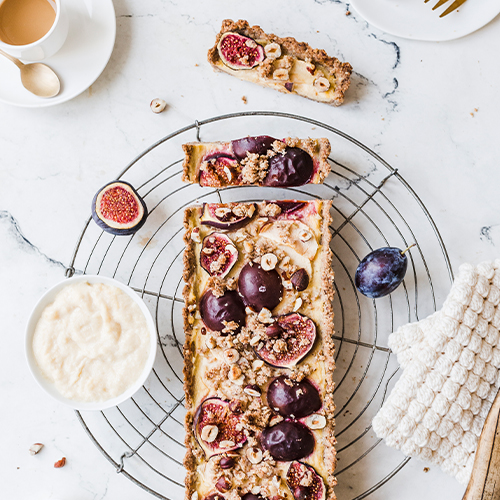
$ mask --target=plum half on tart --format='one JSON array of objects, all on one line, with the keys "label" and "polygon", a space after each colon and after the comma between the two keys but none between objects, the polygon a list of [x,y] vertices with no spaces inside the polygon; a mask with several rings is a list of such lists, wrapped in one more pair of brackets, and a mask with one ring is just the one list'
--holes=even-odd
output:
[{"label": "plum half on tart", "polygon": [[208,53],[208,60],[215,70],[224,72],[243,80],[250,81],[286,93],[293,93],[317,101],[337,106],[343,103],[345,93],[349,86],[352,67],[349,63],[342,63],[337,58],[328,56],[324,50],[311,48],[307,43],[297,41],[291,37],[281,38],[272,34],[267,34],[258,26],[250,26],[247,21],[241,20],[234,22],[230,20],[224,20],[214,46]]},{"label": "plum half on tart", "polygon": [[198,183],[202,186],[219,187],[250,185],[259,185],[271,187],[285,187],[298,186],[310,183],[318,184],[323,182],[330,171],[328,160],[331,148],[327,138],[311,139],[285,138],[281,140],[268,136],[247,137],[226,142],[198,143],[194,142],[182,145],[185,155],[183,166],[183,182]]},{"label": "plum half on tart", "polygon": [[334,500],[336,454],[334,432],[333,372],[334,368],[333,319],[332,305],[333,291],[329,226],[331,201],[306,201],[288,200],[253,203],[207,204],[185,210],[184,297],[184,372],[186,404],[186,500],[326,500]]}]

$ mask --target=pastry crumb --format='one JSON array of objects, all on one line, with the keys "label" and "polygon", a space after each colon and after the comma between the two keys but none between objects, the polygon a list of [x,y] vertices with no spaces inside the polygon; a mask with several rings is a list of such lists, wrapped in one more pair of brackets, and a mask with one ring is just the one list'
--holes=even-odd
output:
[{"label": "pastry crumb", "polygon": [[246,96],[242,96],[241,100],[242,100],[244,104],[247,104],[248,100],[247,102],[247,98]]},{"label": "pastry crumb", "polygon": [[426,466],[423,470],[424,474],[425,473],[429,472],[430,469],[427,467]]}]

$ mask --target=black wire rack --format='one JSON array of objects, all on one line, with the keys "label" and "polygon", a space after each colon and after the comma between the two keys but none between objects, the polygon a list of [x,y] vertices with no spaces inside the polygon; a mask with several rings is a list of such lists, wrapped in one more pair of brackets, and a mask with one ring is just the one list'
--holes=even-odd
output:
[{"label": "black wire rack", "polygon": [[[184,208],[198,202],[223,201],[256,201],[260,199],[333,199],[332,245],[336,296],[334,301],[336,352],[335,391],[338,450],[337,497],[347,500],[359,500],[371,496],[405,466],[409,459],[385,446],[372,432],[371,422],[397,378],[398,368],[395,357],[387,346],[387,336],[399,326],[434,312],[447,293],[453,274],[445,245],[431,216],[421,200],[399,172],[366,146],[338,129],[315,120],[287,113],[267,112],[248,112],[219,116],[194,123],[168,135],[142,152],[117,176],[132,183],[146,201],[150,214],[144,227],[132,237],[114,237],[102,231],[88,219],[77,242],[66,276],[83,273],[111,276],[129,285],[142,296],[155,317],[158,336],[158,354],[152,373],[142,389],[121,405],[101,412],[76,412],[79,420],[94,443],[117,471],[158,498],[176,500],[184,499],[184,408],[182,347],[184,340],[182,324],[182,217]],[[324,184],[284,189],[249,187],[230,188],[220,191],[182,183],[182,143],[203,139],[207,141],[263,134],[274,136],[327,137],[332,144],[331,173]],[[358,294],[352,278],[359,262],[370,250],[384,246],[406,247],[415,245],[409,252],[409,268],[403,284],[390,296],[375,301]]]}]

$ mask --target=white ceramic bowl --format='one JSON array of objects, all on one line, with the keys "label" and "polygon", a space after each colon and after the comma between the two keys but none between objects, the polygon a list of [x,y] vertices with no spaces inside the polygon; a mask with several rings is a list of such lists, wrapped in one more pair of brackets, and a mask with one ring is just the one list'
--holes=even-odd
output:
[{"label": "white ceramic bowl", "polygon": [[[78,410],[101,410],[118,405],[129,398],[142,387],[151,372],[155,359],[157,347],[157,337],[155,323],[146,305],[136,292],[129,287],[118,281],[107,277],[95,275],[83,275],[68,279],[59,283],[47,291],[40,299],[34,308],[28,320],[25,337],[25,352],[29,368],[37,383],[50,395],[58,401]],[[119,396],[102,402],[80,402],[69,399],[60,394],[55,387],[42,373],[36,361],[33,351],[33,338],[37,323],[45,307],[52,303],[59,292],[67,286],[82,282],[87,282],[91,284],[100,283],[117,287],[134,300],[145,316],[150,334],[150,351],[144,368],[140,376],[135,383]]]}]

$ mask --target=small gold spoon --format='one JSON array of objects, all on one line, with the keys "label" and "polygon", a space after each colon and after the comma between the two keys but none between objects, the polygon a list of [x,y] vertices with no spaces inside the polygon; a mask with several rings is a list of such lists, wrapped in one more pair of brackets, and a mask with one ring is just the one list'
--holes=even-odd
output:
[{"label": "small gold spoon", "polygon": [[17,65],[21,72],[21,80],[24,87],[32,93],[40,97],[50,98],[56,96],[60,90],[60,80],[54,71],[46,65],[41,63],[35,63],[25,64],[0,49],[0,54],[4,56]]}]

